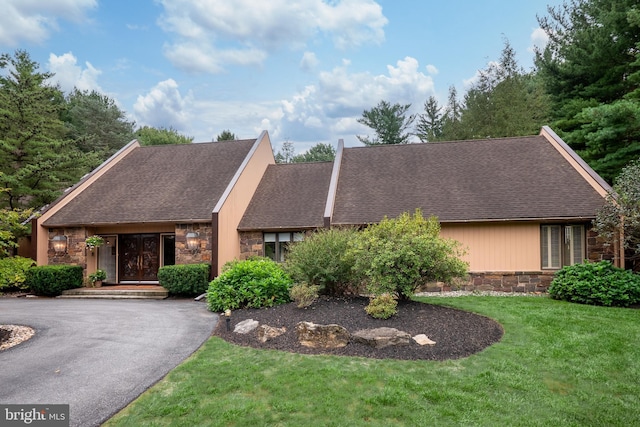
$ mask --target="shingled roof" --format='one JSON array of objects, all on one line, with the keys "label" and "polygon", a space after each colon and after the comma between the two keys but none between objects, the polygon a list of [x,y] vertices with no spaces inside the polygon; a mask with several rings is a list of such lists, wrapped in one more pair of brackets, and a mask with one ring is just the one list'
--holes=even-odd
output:
[{"label": "shingled roof", "polygon": [[500,220],[592,218],[603,203],[603,198],[543,136],[522,137],[421,144],[344,148],[331,224],[362,224],[378,222],[385,216],[392,217],[421,208],[425,216],[436,215],[442,222]]},{"label": "shingled roof", "polygon": [[256,141],[252,139],[239,141],[139,147],[135,149],[43,223],[47,227],[98,224],[189,221],[194,220],[210,220],[214,207]]},{"label": "shingled roof", "polygon": [[239,225],[238,230],[254,230],[314,228],[323,226],[323,215],[329,187],[333,162],[320,162],[318,163],[278,164],[269,166],[254,196]]}]

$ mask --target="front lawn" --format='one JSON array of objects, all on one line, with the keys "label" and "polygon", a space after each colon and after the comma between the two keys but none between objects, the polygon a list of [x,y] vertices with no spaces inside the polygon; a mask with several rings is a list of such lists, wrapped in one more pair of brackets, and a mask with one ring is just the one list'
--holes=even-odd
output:
[{"label": "front lawn", "polygon": [[502,324],[505,331],[502,341],[471,357],[443,362],[382,360],[328,356],[309,356],[234,346],[216,337],[211,338],[200,350],[106,424],[112,426],[361,426],[629,426],[640,424],[640,310],[588,306],[534,297],[420,298],[425,302],[459,308],[489,316]]}]

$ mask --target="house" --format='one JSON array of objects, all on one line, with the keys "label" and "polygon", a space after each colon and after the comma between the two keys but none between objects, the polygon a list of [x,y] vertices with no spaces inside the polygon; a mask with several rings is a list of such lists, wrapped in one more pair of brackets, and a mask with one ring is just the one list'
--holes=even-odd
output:
[{"label": "house", "polygon": [[[557,268],[588,260],[609,259],[620,264],[618,247],[599,241],[589,226],[611,188],[547,126],[536,136],[436,143],[345,148],[340,141],[335,161],[298,164],[275,164],[266,131],[255,140],[173,146],[141,147],[134,140],[49,207],[42,216],[34,220],[38,264],[69,263],[85,265],[88,273],[99,267],[108,269],[112,281],[140,283],[155,281],[158,267],[174,263],[209,262],[215,276],[226,261],[259,254],[283,261],[288,245],[321,227],[362,226],[420,208],[425,216],[436,215],[442,224],[442,235],[460,241],[466,250],[465,260],[469,263],[471,275],[469,286],[482,289],[521,290],[545,290]],[[109,241],[94,254],[84,248],[85,236],[99,234]],[[52,246],[56,235],[67,239],[66,252],[56,252]]]}]

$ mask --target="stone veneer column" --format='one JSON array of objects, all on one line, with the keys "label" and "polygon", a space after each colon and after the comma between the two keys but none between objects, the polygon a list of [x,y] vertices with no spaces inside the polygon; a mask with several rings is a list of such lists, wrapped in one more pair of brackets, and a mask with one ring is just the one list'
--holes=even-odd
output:
[{"label": "stone veneer column", "polygon": [[[177,224],[175,230],[175,245],[176,255],[175,264],[188,264],[205,263],[210,264],[212,255],[211,241],[212,237],[212,229],[211,224],[203,223],[195,224]],[[194,253],[186,247],[186,234],[192,231],[199,233],[199,249]]]},{"label": "stone veneer column", "polygon": [[[85,240],[87,236],[86,229],[83,227],[76,227],[72,228],[57,229],[50,233],[49,234],[48,265],[79,265],[83,267],[84,273],[86,276],[87,262],[87,258]],[[65,254],[56,254],[51,243],[51,239],[57,235],[63,235],[67,237],[67,250]]]}]

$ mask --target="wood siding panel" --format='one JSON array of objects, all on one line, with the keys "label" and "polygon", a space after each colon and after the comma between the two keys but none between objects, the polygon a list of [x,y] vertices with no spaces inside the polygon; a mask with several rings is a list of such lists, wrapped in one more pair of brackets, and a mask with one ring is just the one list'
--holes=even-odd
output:
[{"label": "wood siding panel", "polygon": [[540,271],[540,224],[530,223],[524,224],[518,223],[508,223],[504,224],[442,224],[441,236],[459,241],[466,250],[465,261],[469,262],[470,272],[526,271]]}]

